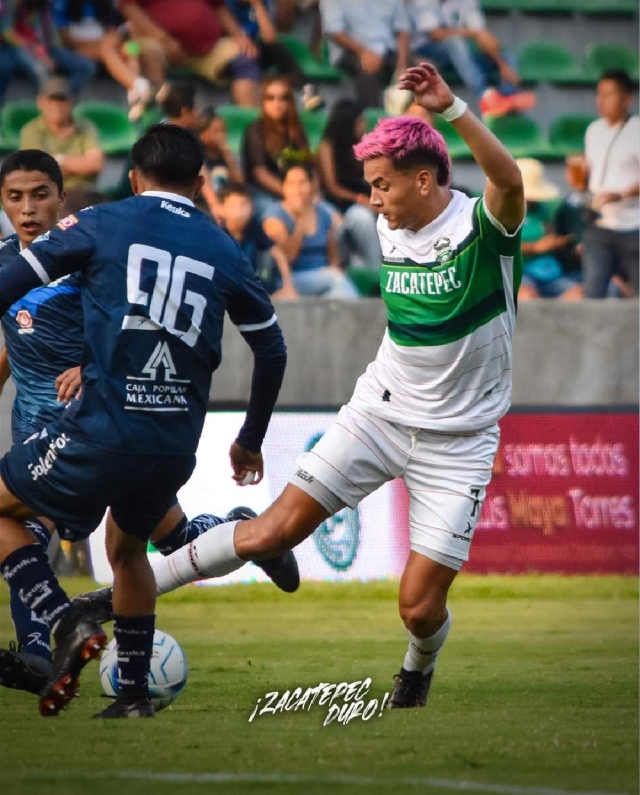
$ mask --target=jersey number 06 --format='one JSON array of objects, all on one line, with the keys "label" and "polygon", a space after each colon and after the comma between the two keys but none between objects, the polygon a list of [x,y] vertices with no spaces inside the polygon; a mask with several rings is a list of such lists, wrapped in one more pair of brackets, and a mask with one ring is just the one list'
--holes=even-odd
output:
[{"label": "jersey number 06", "polygon": [[[213,280],[214,266],[180,255],[173,259],[171,252],[142,244],[133,244],[129,249],[127,268],[127,297],[129,304],[146,308],[148,319],[144,317],[128,315],[123,319],[122,329],[156,330],[161,326],[191,347],[195,345],[200,334],[203,315],[206,308],[207,300],[201,293],[185,288],[185,280],[188,273],[209,281]],[[151,294],[142,288],[143,261],[155,265],[155,278]],[[176,325],[179,313],[184,312],[184,307],[191,307],[190,327],[186,330],[177,330]]]}]

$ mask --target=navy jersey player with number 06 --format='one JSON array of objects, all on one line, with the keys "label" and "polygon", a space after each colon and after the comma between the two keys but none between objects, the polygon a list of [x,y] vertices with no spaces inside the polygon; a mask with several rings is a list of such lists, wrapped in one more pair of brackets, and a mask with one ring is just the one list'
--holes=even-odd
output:
[{"label": "navy jersey player with number 06", "polygon": [[248,417],[230,453],[235,478],[241,482],[250,471],[262,474],[261,446],[283,377],[287,353],[271,302],[235,242],[192,205],[201,184],[202,147],[193,134],[175,125],[163,124],[152,127],[132,149],[134,198],[93,208],[62,220],[55,229],[24,250],[0,271],[0,316],[27,291],[76,271],[82,275],[82,294],[85,322],[81,399],[29,444],[16,446],[0,461],[0,568],[6,581],[19,591],[24,604],[49,624],[56,640],[52,675],[40,698],[41,714],[56,715],[76,694],[80,670],[107,642],[102,628],[77,612],[55,579],[43,552],[22,524],[30,516],[45,515],[73,531],[96,525],[109,505],[107,540],[114,577],[113,605],[115,625],[129,642],[126,670],[120,670],[121,695],[100,717],[129,717],[153,715],[146,688],[154,627],[155,581],[146,556],[147,540],[192,472],[207,405],[212,373],[220,363],[224,316],[226,311],[254,351],[255,361]]}]

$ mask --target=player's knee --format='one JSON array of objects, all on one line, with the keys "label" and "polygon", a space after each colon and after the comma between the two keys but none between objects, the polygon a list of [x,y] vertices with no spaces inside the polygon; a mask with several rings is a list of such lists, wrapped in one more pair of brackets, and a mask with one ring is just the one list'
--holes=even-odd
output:
[{"label": "player's knee", "polygon": [[446,595],[434,593],[426,595],[417,602],[409,604],[401,602],[399,606],[400,615],[408,632],[417,637],[428,637],[436,632],[447,618],[446,604]]},{"label": "player's knee", "polygon": [[142,559],[146,559],[146,543],[132,537],[123,536],[116,538],[111,538],[107,546],[107,555],[109,563],[113,569],[137,566]]}]

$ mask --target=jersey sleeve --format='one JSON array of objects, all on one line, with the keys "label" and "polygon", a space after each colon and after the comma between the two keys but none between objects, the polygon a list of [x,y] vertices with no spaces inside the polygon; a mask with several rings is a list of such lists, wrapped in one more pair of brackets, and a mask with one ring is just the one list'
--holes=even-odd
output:
[{"label": "jersey sleeve", "polygon": [[474,212],[475,216],[474,223],[478,225],[480,238],[488,243],[500,254],[507,256],[512,256],[520,251],[522,230],[524,217],[516,230],[512,232],[508,232],[499,220],[495,218],[486,206],[484,196],[477,201]]},{"label": "jersey sleeve", "polygon": [[87,211],[81,214],[68,216],[60,221],[53,229],[39,238],[0,270],[0,316],[4,314],[10,306],[32,289],[42,286],[77,271],[82,271],[91,258],[95,248],[94,233],[96,223],[95,211]]}]

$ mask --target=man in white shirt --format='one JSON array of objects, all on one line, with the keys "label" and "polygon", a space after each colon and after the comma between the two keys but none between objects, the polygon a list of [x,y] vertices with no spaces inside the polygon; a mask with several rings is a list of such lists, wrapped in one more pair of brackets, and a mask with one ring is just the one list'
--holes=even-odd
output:
[{"label": "man in white shirt", "polygon": [[597,215],[584,234],[584,293],[587,298],[605,298],[611,277],[619,273],[638,294],[639,279],[640,149],[640,118],[630,113],[634,84],[626,73],[619,71],[609,71],[602,76],[597,87],[597,108],[600,118],[589,126],[585,135],[585,153],[589,175],[589,190],[593,196],[592,207]]},{"label": "man in white shirt", "polygon": [[329,38],[331,62],[354,76],[356,95],[364,107],[380,107],[382,103],[382,88],[389,83],[394,71],[399,74],[405,70],[408,64],[409,26],[404,0],[348,0],[320,0],[320,8],[323,34]]},{"label": "man in white shirt", "polygon": [[[504,49],[497,37],[486,29],[485,19],[478,0],[407,0],[407,9],[411,25],[411,51],[421,58],[432,62],[440,69],[453,68],[478,101],[480,110],[483,115],[497,116],[516,111],[526,111],[535,105],[536,99],[532,92],[520,92],[515,55]],[[499,83],[497,88],[490,85],[497,71]]]}]

